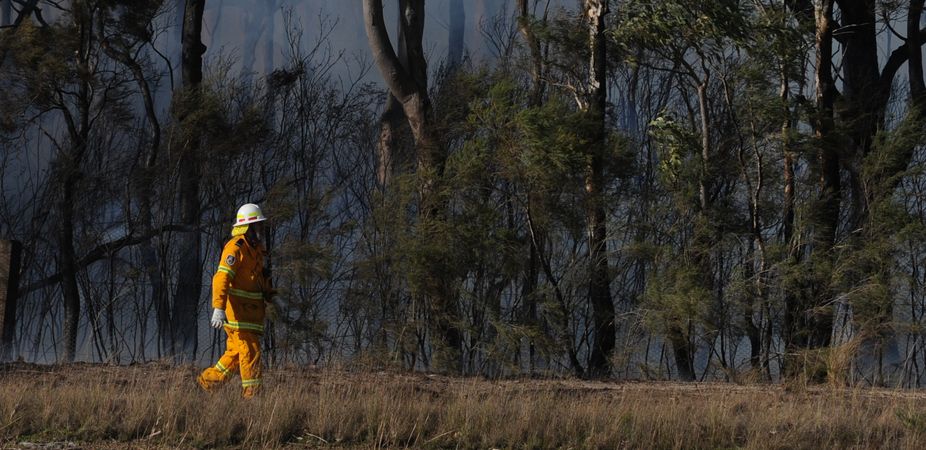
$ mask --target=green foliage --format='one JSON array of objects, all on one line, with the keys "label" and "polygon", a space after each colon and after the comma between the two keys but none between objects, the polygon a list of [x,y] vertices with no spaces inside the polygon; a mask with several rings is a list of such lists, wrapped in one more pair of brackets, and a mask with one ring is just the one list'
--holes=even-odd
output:
[{"label": "green foliage", "polygon": [[638,46],[670,55],[693,48],[700,53],[725,51],[729,45],[746,45],[756,37],[748,11],[750,2],[703,0],[694,2],[682,1],[657,1],[645,0],[625,3],[619,12],[623,18],[615,29],[614,34],[617,43],[623,46],[623,53],[629,57],[631,64],[639,63],[634,56],[640,54],[633,48]]},{"label": "green foliage", "polygon": [[750,24],[753,29],[750,33],[754,40],[752,45],[745,46],[751,57],[754,67],[763,67],[778,75],[782,70],[789,80],[801,80],[805,74],[801,73],[802,62],[812,45],[813,30],[809,28],[811,24],[794,18],[795,13],[787,8],[785,4],[776,2],[762,6]]},{"label": "green foliage", "polygon": [[697,161],[691,161],[697,155],[700,148],[700,138],[696,132],[685,126],[676,122],[670,113],[662,113],[649,123],[648,132],[659,152],[660,159],[658,168],[664,182],[671,186],[679,188],[681,183],[689,182],[694,179],[701,170]]},{"label": "green foliage", "polygon": [[[240,75],[235,60],[211,53],[201,87],[175,90],[168,115],[157,101],[161,148],[151,145],[154,132],[139,102],[138,70],[159,96],[167,69],[151,56],[167,1],[105,0],[66,4],[48,27],[29,18],[19,28],[0,31],[5,59],[0,76],[0,150],[26,149],[0,163],[3,180],[15,179],[7,168],[45,159],[68,163],[66,114],[91,109],[90,157],[77,168],[83,195],[75,210],[113,212],[134,234],[142,202],[152,226],[176,222],[177,164],[195,151],[207,245],[227,237],[227,206],[253,199],[272,212],[276,234],[274,268],[285,302],[284,345],[330,346],[329,328],[340,325],[321,316],[336,310],[361,352],[371,347],[375,364],[438,369],[442,327],[460,330],[469,369],[495,375],[524,369],[523,349],[528,346],[554,372],[571,350],[582,360],[595,337],[590,297],[588,217],[591,207],[604,206],[609,286],[618,312],[617,335],[626,350],[619,360],[632,377],[651,364],[646,329],[690,341],[689,353],[710,355],[708,370],[723,365],[717,376],[738,376],[743,337],[762,342],[763,364],[782,351],[814,376],[851,367],[859,346],[899,330],[918,335],[924,326],[898,313],[898,299],[910,299],[912,315],[922,316],[921,257],[926,248],[920,192],[924,130],[920,103],[910,101],[899,120],[889,114],[869,149],[850,140],[861,134],[838,108],[833,133],[825,139],[814,137],[813,20],[788,2],[697,0],[611,2],[608,24],[608,105],[604,112],[583,112],[589,92],[589,30],[580,8],[553,9],[521,20],[539,41],[539,61],[513,28],[497,25],[497,45],[511,44],[510,59],[497,64],[472,61],[438,74],[430,92],[434,167],[415,174],[415,143],[407,124],[398,126],[397,171],[385,187],[377,184],[378,119],[383,96],[376,85],[340,84],[338,58],[326,53],[317,64],[296,47],[289,66],[266,76]],[[50,187],[35,179],[33,199],[0,203],[3,232],[15,221],[36,249],[31,277],[43,277],[56,249],[47,243]],[[839,214],[820,207],[820,150],[837,150],[842,180]],[[833,304],[848,302],[859,338],[833,349],[808,348],[826,341]],[[150,275],[130,251],[111,250],[112,271],[138,285]],[[101,243],[106,224],[80,218],[78,254]],[[839,219],[834,249],[818,239],[820,219]],[[784,155],[794,162],[794,205],[785,205]],[[601,195],[589,196],[590,166],[603,159]],[[177,249],[160,236],[155,244],[167,274]],[[878,9],[896,21],[908,6],[889,1]],[[49,138],[57,144],[48,157],[29,154]],[[848,54],[835,69],[844,80],[852,60]],[[80,269],[92,286],[101,267]],[[292,47],[303,40],[289,16]],[[784,223],[785,206],[794,208],[795,222]],[[668,364],[646,373],[675,373]],[[80,34],[80,27],[92,22],[94,34]],[[317,53],[328,51],[322,32]],[[149,291],[138,288],[143,307]]]},{"label": "green foliage", "polygon": [[523,139],[518,166],[522,169],[518,172],[534,186],[546,190],[562,184],[563,177],[578,179],[583,168],[585,160],[583,154],[589,143],[586,130],[590,125],[582,114],[571,109],[558,97],[541,107],[524,109],[515,118]]},{"label": "green foliage", "polygon": [[711,307],[712,293],[706,289],[701,268],[688,264],[672,263],[668,255],[670,251],[656,261],[661,270],[655,272],[655,278],[647,286],[642,305],[649,328],[665,332],[671,327],[676,327],[686,333],[691,329],[689,324],[703,325],[711,321]]},{"label": "green foliage", "polygon": [[29,98],[31,107],[40,110],[53,108],[60,104],[60,97],[56,96],[56,91],[76,81],[81,77],[86,78],[89,74],[74,65],[74,52],[79,46],[74,28],[64,26],[59,26],[48,28],[39,27],[28,21],[22,24],[15,34],[11,35],[5,43],[8,47],[15,73],[22,95]]}]

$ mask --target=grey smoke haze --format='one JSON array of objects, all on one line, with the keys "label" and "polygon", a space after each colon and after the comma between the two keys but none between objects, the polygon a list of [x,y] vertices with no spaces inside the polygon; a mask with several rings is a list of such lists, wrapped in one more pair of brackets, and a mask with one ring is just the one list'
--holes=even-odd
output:
[{"label": "grey smoke haze", "polygon": [[[284,23],[284,11],[291,11],[304,31],[303,46],[313,47],[319,38],[320,20],[326,20],[334,26],[329,36],[331,49],[335,52],[343,51],[349,59],[360,58],[370,63],[370,54],[364,29],[361,0],[231,0],[210,0],[207,4],[204,20],[204,42],[210,48],[205,57],[216,57],[220,52],[233,54],[240,58],[242,70],[250,67],[256,74],[267,73],[285,62],[283,54],[288,45]],[[464,4],[465,26],[464,44],[468,54],[477,60],[490,54],[480,30],[480,23],[501,13],[510,14],[514,9],[514,2],[507,0],[465,0]],[[425,47],[432,69],[445,59],[448,52],[450,0],[427,0],[426,7]],[[384,0],[384,8],[391,38],[396,39],[398,0]],[[373,70],[363,81],[379,82],[381,77]],[[558,4],[562,1],[554,1],[550,4]]]}]

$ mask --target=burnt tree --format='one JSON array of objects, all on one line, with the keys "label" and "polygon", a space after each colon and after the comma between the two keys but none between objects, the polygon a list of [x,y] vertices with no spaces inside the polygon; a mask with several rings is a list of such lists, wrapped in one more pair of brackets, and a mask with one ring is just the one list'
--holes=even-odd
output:
[{"label": "burnt tree", "polygon": [[589,374],[593,376],[605,376],[610,374],[610,355],[615,345],[615,312],[610,290],[610,277],[608,267],[607,242],[607,219],[603,193],[605,156],[608,143],[605,125],[605,116],[607,105],[607,42],[605,18],[609,11],[607,0],[586,0],[584,7],[588,30],[589,64],[587,102],[584,106],[594,122],[593,136],[591,140],[585,177],[585,189],[587,197],[586,214],[589,260],[589,297],[593,310],[594,337],[589,363]]},{"label": "burnt tree", "polygon": [[178,242],[181,253],[179,262],[178,287],[173,301],[172,320],[174,335],[174,352],[177,357],[186,360],[192,360],[197,348],[197,315],[202,286],[201,242],[200,220],[201,212],[199,179],[201,175],[201,164],[199,134],[195,129],[189,129],[188,118],[199,103],[197,99],[201,96],[202,68],[202,59],[206,49],[201,40],[202,22],[205,0],[187,0],[184,5],[181,66],[182,88],[181,97],[175,106],[178,122],[186,131],[179,162],[179,201],[180,221],[188,230],[180,234]]}]

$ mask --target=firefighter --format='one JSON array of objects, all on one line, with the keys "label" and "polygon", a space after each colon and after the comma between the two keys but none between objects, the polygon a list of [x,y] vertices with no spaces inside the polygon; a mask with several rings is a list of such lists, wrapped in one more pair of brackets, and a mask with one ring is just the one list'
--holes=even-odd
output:
[{"label": "firefighter", "polygon": [[261,239],[265,218],[258,206],[250,203],[240,207],[232,231],[232,238],[225,246],[212,285],[212,304],[214,311],[210,322],[213,328],[224,328],[227,335],[226,351],[215,365],[204,370],[198,378],[199,385],[207,391],[211,391],[229,379],[236,371],[240,372],[244,398],[251,398],[256,394],[261,384],[261,361],[260,338],[263,333],[266,303],[270,301],[273,290],[264,270],[265,249]]}]

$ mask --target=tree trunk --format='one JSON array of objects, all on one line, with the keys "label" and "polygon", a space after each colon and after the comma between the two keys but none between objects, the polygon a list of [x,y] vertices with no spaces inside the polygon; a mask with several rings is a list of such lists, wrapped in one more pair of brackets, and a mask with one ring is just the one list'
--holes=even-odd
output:
[{"label": "tree trunk", "polygon": [[[109,57],[130,69],[142,97],[149,135],[143,153],[145,162],[137,182],[138,189],[139,215],[138,221],[143,235],[154,236],[154,230],[152,209],[153,187],[155,180],[155,165],[157,161],[161,138],[161,130],[150,85],[141,66],[125,48],[113,48],[110,43],[104,41],[101,46]],[[146,240],[140,246],[141,264],[151,286],[151,299],[155,306],[158,331],[159,356],[173,348],[173,339],[169,305],[167,299],[167,295],[160,269],[160,260],[152,240]],[[145,349],[140,345],[142,357]]]},{"label": "tree trunk", "polygon": [[878,106],[881,102],[877,94],[880,74],[877,52],[877,38],[875,4],[875,0],[838,0],[842,24],[839,35],[843,48],[841,65],[843,82],[842,96],[845,106],[839,113],[840,126],[848,138],[848,148],[843,151],[843,163],[849,173],[849,230],[857,230],[864,227],[870,206],[862,185],[860,162],[870,153],[875,135],[882,121],[883,111]]},{"label": "tree trunk", "polygon": [[[544,82],[542,78],[542,56],[539,42],[534,32],[533,25],[533,17],[529,10],[529,0],[518,0],[518,10],[519,16],[518,29],[530,49],[531,61],[531,73],[532,83],[528,103],[528,107],[538,107],[543,104]],[[544,247],[546,232],[538,225],[535,230],[538,249],[534,245],[530,245],[530,253],[522,291],[524,302],[524,321],[529,327],[536,328],[539,324],[538,306],[535,292],[539,283],[539,277],[541,270],[541,263],[540,252]],[[536,350],[534,341],[529,341],[528,346],[528,373],[533,373],[534,362]],[[527,195],[527,209],[532,210],[542,203],[540,198],[530,189]]]},{"label": "tree trunk", "polygon": [[183,15],[182,42],[182,53],[181,68],[182,82],[185,89],[198,90],[202,80],[202,56],[207,50],[201,41],[202,21],[205,5],[205,0],[185,0]]},{"label": "tree trunk", "polygon": [[908,64],[908,76],[910,92],[912,103],[917,109],[917,113],[922,114],[923,105],[926,100],[926,82],[924,82],[924,74],[922,52],[922,39],[919,28],[924,8],[924,0],[911,0],[908,15],[907,28]]},{"label": "tree trunk", "polygon": [[[404,157],[403,146],[406,140],[402,137],[406,137],[409,131],[407,127],[407,120],[402,105],[391,91],[386,93],[386,101],[383,113],[380,119],[380,137],[377,148],[378,154],[378,166],[377,175],[380,185],[385,188],[396,173],[407,168],[408,160]],[[405,41],[404,28],[401,23],[402,9],[400,4],[397,45],[397,55],[399,63],[405,70],[409,70]]]},{"label": "tree trunk", "polygon": [[830,271],[827,267],[833,262],[833,252],[841,207],[840,160],[839,154],[832,141],[835,88],[832,73],[832,20],[833,4],[832,0],[820,0],[815,3],[816,35],[816,99],[817,117],[815,121],[815,137],[819,153],[819,193],[814,235],[814,249],[815,265],[823,267],[817,278],[818,285],[813,305],[801,312],[808,316],[807,341],[805,345],[809,348],[820,348],[829,346],[832,331],[833,315],[832,307],[828,305],[831,294],[830,290],[820,285],[827,285]]},{"label": "tree trunk", "polygon": [[674,323],[669,325],[667,337],[672,346],[673,354],[676,364],[679,379],[683,381],[694,381],[695,375],[692,356],[693,354],[690,343],[690,339],[686,331],[682,326],[682,323]]},{"label": "tree trunk", "polygon": [[[911,0],[907,20],[907,38],[904,44],[893,50],[881,71],[877,87],[872,94],[876,99],[874,106],[879,127],[883,128],[885,113],[896,72],[907,62],[910,99],[910,107],[905,121],[915,125],[920,124],[926,102],[923,77],[922,42],[926,34],[926,29],[919,29],[924,2],[920,0]],[[865,181],[868,189],[868,204],[890,197],[902,178],[895,176],[908,168],[912,160],[916,144],[900,145],[900,150],[879,160],[877,170]]]},{"label": "tree trunk", "polygon": [[400,156],[402,143],[401,135],[403,130],[407,130],[403,125],[407,123],[402,107],[393,94],[387,92],[387,99],[383,113],[380,118],[380,137],[377,147],[378,155],[377,178],[381,186],[387,187],[395,173],[403,168],[404,162]]},{"label": "tree trunk", "polygon": [[570,327],[570,318],[571,312],[567,305],[565,296],[557,278],[553,272],[550,262],[543,252],[543,248],[539,245],[538,236],[532,216],[531,210],[529,208],[525,211],[526,215],[528,232],[531,240],[531,245],[535,251],[544,272],[553,289],[555,299],[559,309],[559,319],[555,325],[558,329],[560,342],[569,359],[571,368],[575,377],[584,377],[585,371],[580,362],[578,356],[574,343],[575,337]]},{"label": "tree trunk", "polygon": [[[756,280],[754,286],[750,289],[746,290],[748,297],[744,306],[743,319],[747,337],[750,344],[750,366],[753,370],[757,371],[761,370],[761,330],[755,323],[755,307],[759,302],[761,292],[757,274],[754,268],[756,257],[756,240],[754,233],[747,249],[746,260],[744,267],[744,280]],[[750,214],[753,223],[755,218],[752,211]]]},{"label": "tree trunk", "polygon": [[465,26],[466,22],[464,4],[463,0],[450,0],[449,13],[448,61],[447,66],[450,71],[454,70],[462,63],[465,46]]},{"label": "tree trunk", "polygon": [[[789,82],[787,74],[788,68],[781,66],[781,77],[780,96],[783,106],[783,118],[781,132],[783,159],[783,196],[781,244],[788,249],[786,267],[793,269],[800,263],[799,245],[794,236],[796,220],[795,209],[796,190],[795,177],[795,165],[796,155],[791,138],[792,128],[792,118],[789,104]],[[784,356],[782,360],[782,372],[787,375],[794,373],[791,355],[798,349],[797,343],[794,339],[800,332],[802,312],[802,302],[800,294],[793,289],[784,289],[784,312],[782,328],[782,338],[784,350]]]},{"label": "tree trunk", "polygon": [[[711,269],[710,252],[713,240],[711,236],[709,211],[711,207],[710,191],[711,187],[711,160],[710,155],[711,137],[710,132],[711,122],[707,91],[709,83],[709,73],[705,70],[704,77],[699,83],[697,89],[699,107],[701,132],[700,173],[698,179],[698,217],[694,227],[694,235],[690,250],[691,263],[698,274],[699,281],[704,287],[705,292],[713,292],[713,282]],[[690,321],[684,317],[678,317],[669,324],[668,337],[673,349],[680,378],[685,381],[693,381],[695,376],[693,359],[694,351],[689,334],[682,327],[687,324],[690,329]]]},{"label": "tree trunk", "polygon": [[531,72],[532,84],[529,99],[529,106],[541,106],[545,88],[545,84],[543,80],[543,58],[540,45],[533,28],[533,17],[529,10],[529,0],[518,0],[519,21],[518,24],[519,31],[524,38],[531,55]]},{"label": "tree trunk", "polygon": [[606,215],[603,196],[604,161],[607,143],[605,124],[605,115],[607,104],[607,57],[605,17],[608,13],[607,0],[585,0],[585,12],[588,23],[590,59],[588,111],[595,122],[595,135],[591,142],[592,147],[589,153],[589,162],[586,168],[585,187],[588,202],[586,213],[589,253],[589,295],[593,310],[594,338],[589,363],[589,375],[594,376],[610,376],[610,357],[615,345],[615,312],[610,290],[610,276],[608,268]]},{"label": "tree trunk", "polygon": [[[427,66],[422,44],[425,16],[424,0],[400,0],[400,33],[403,37],[400,53],[404,51],[405,61],[401,61],[393,47],[384,24],[382,0],[363,0],[364,23],[373,58],[390,92],[399,102],[410,126],[416,149],[416,168],[419,198],[418,221],[423,224],[442,219],[445,202],[437,197],[438,182],[442,178],[446,156],[433,129],[432,108],[428,91]],[[447,350],[447,358],[439,358],[452,372],[460,369],[462,345],[461,333],[456,323],[459,315],[448,276],[440,268],[440,261],[425,262],[426,285],[423,289],[424,303],[429,305],[435,332],[441,339],[437,346],[440,351]],[[435,238],[425,231],[417,239],[428,240]],[[426,230],[431,227],[423,226],[422,230]]]},{"label": "tree trunk", "polygon": [[76,257],[74,245],[74,223],[73,204],[75,197],[76,173],[78,169],[74,167],[67,167],[62,175],[64,179],[61,183],[60,199],[58,204],[59,226],[58,234],[59,256],[59,270],[62,275],[61,280],[61,287],[64,300],[64,326],[63,331],[64,347],[62,355],[62,360],[69,363],[74,361],[76,354],[76,345],[79,326],[80,310],[81,304],[76,272]]},{"label": "tree trunk", "polygon": [[[765,290],[767,274],[765,269],[766,261],[766,252],[760,212],[762,191],[764,187],[763,155],[753,137],[751,140],[755,159],[755,179],[751,176],[746,157],[746,145],[742,141],[738,149],[738,157],[743,179],[750,196],[748,204],[750,239],[747,249],[744,267],[744,280],[753,284],[747,289],[743,313],[743,322],[750,345],[750,366],[757,374],[763,372],[768,359],[763,357],[762,330],[761,326],[763,319],[761,313],[756,324],[756,311],[765,312],[768,308]],[[732,93],[724,83],[724,96],[727,106],[733,111]],[[739,129],[735,114],[731,112],[732,123]],[[786,89],[781,95],[786,98]],[[765,320],[771,320],[770,316]],[[787,87],[785,82],[783,88]]]},{"label": "tree trunk", "polygon": [[877,49],[877,36],[875,6],[875,0],[839,0],[842,28],[839,33],[844,48],[842,62],[844,80],[842,94],[847,106],[846,111],[842,113],[840,119],[848,133],[851,147],[849,154],[863,157],[870,152],[874,136],[882,121],[878,96],[871,94],[877,91],[880,76]]},{"label": "tree trunk", "polygon": [[9,26],[11,23],[12,17],[11,0],[0,0],[0,26]]},{"label": "tree trunk", "polygon": [[[76,356],[76,344],[78,335],[81,305],[80,293],[77,281],[77,261],[74,243],[75,220],[74,213],[74,204],[78,196],[76,191],[80,173],[80,164],[87,149],[90,127],[90,111],[92,99],[90,80],[85,78],[79,82],[77,97],[78,115],[76,123],[65,110],[65,117],[69,132],[70,141],[69,152],[59,155],[59,172],[60,192],[57,206],[58,220],[59,270],[62,275],[61,284],[65,313],[63,332],[64,346],[62,357],[63,362],[73,362]],[[76,52],[78,64],[82,67],[89,67],[93,42],[93,16],[88,12],[79,7],[74,12],[75,25],[78,30],[80,47]]]},{"label": "tree trunk", "polygon": [[[180,159],[179,183],[180,187],[179,200],[180,222],[190,230],[181,233],[177,243],[181,252],[179,264],[178,286],[172,309],[173,315],[175,355],[180,361],[192,361],[198,346],[197,331],[198,306],[202,290],[201,236],[200,227],[199,179],[200,173],[199,140],[194,132],[190,141],[185,143]],[[188,108],[196,107],[202,79],[202,56],[206,50],[201,41],[202,22],[205,0],[186,0],[185,5],[182,38],[182,62],[181,71],[184,100]],[[186,120],[189,112],[184,109],[178,118],[180,124],[189,126]]]}]

